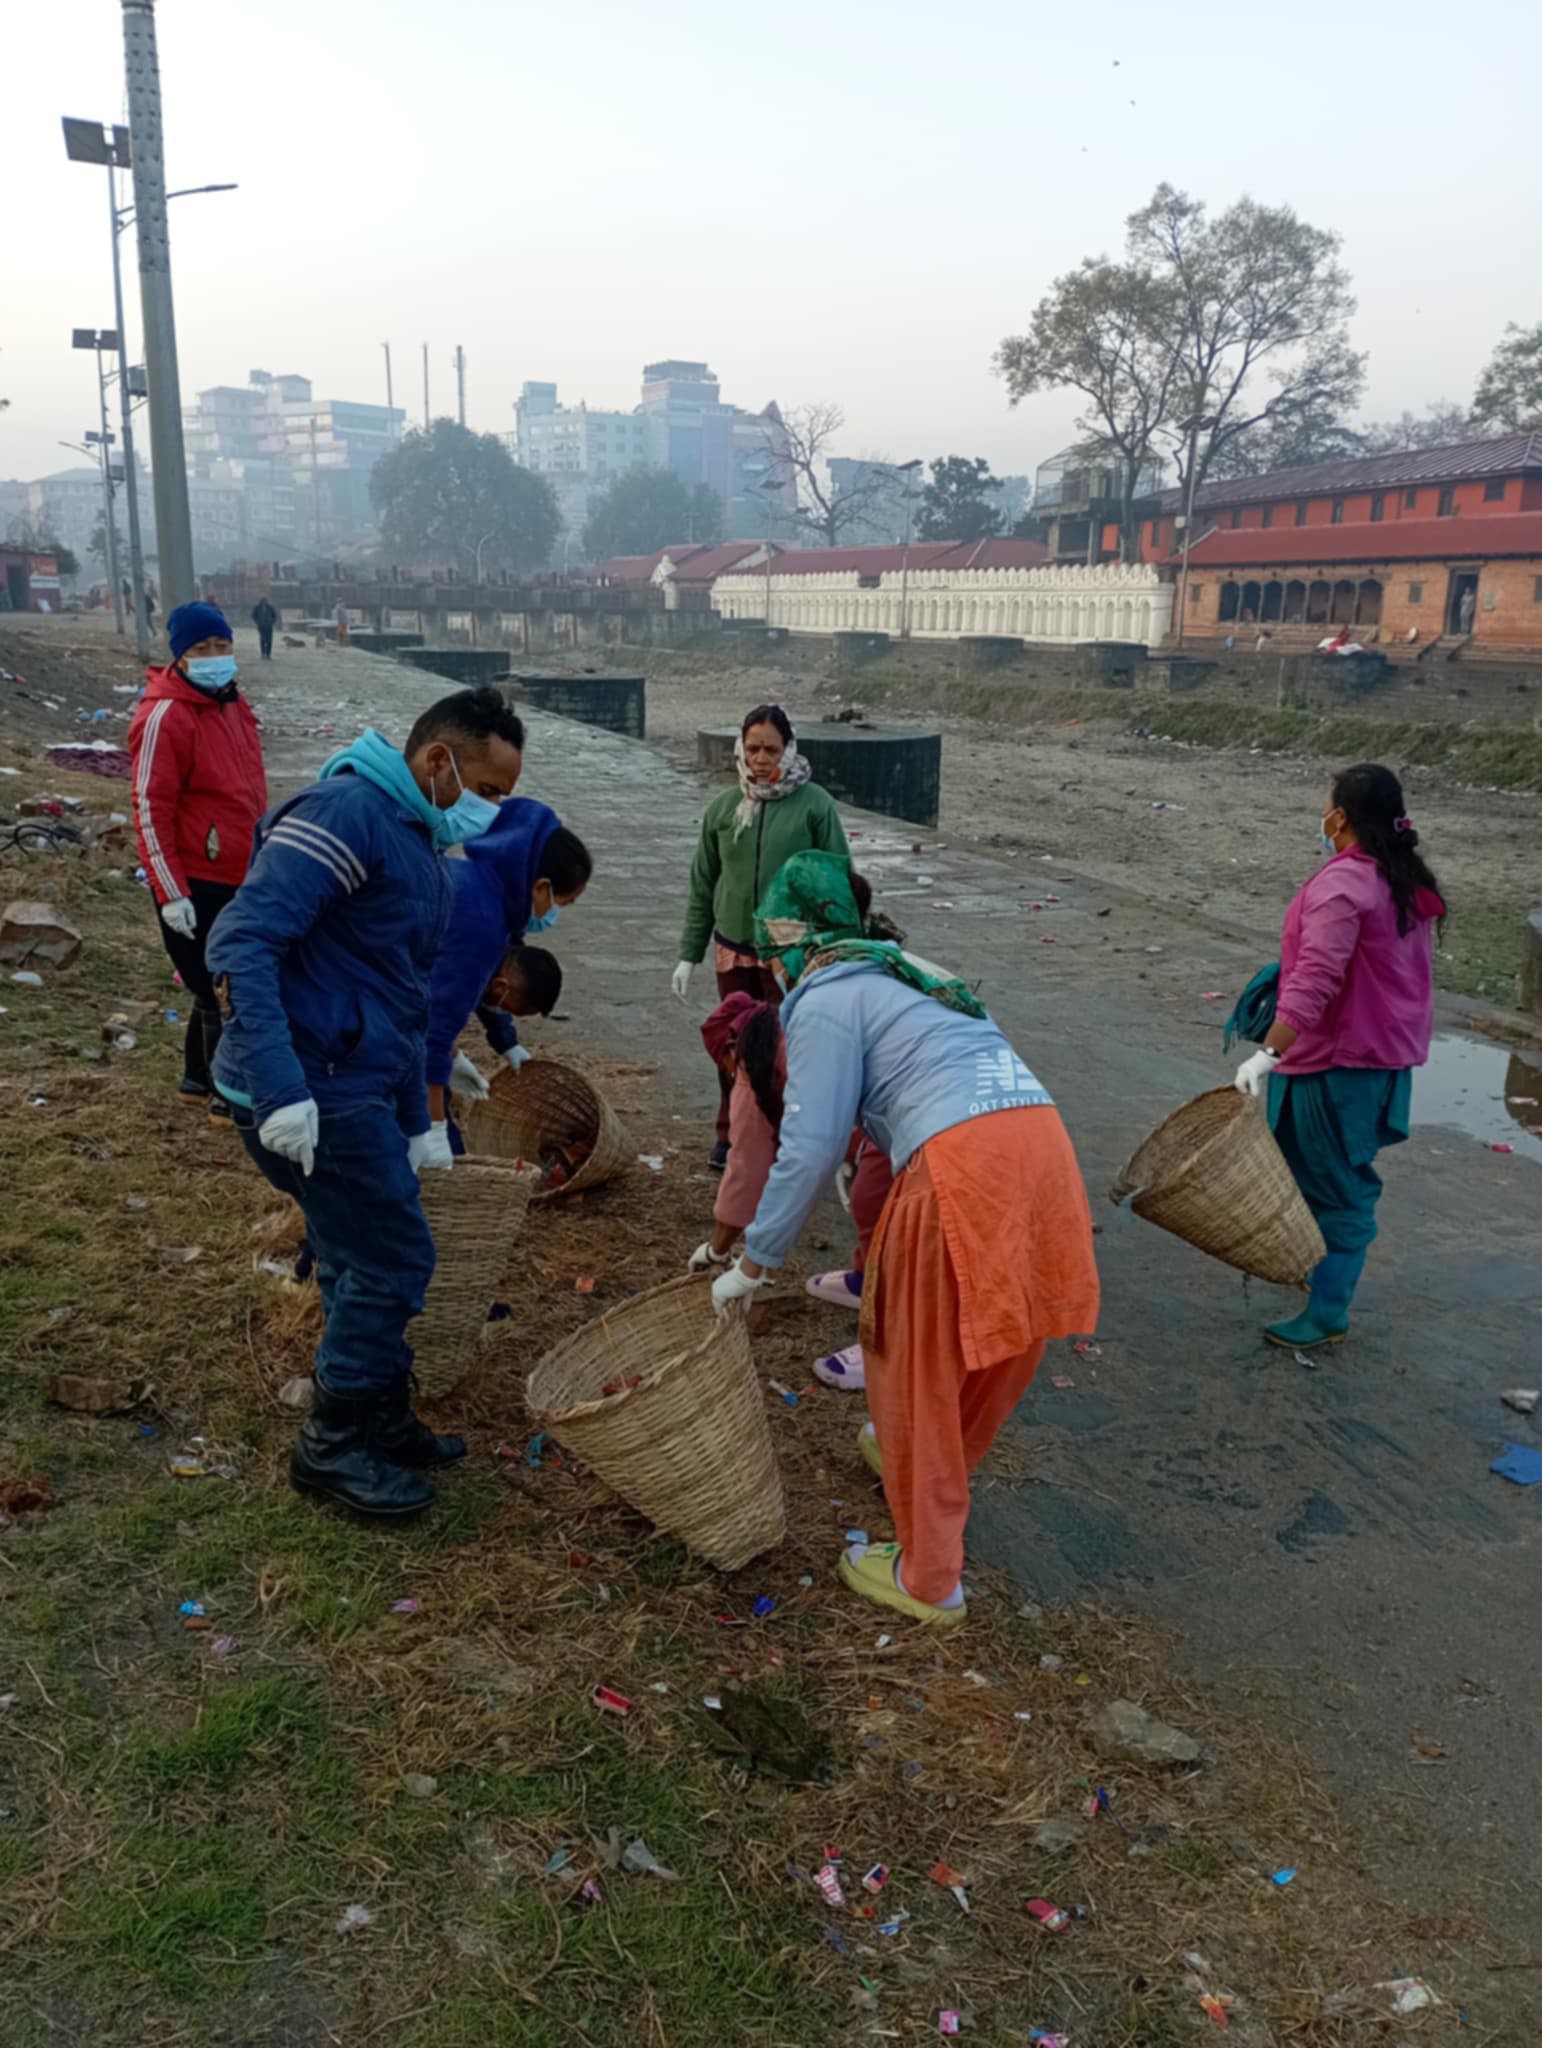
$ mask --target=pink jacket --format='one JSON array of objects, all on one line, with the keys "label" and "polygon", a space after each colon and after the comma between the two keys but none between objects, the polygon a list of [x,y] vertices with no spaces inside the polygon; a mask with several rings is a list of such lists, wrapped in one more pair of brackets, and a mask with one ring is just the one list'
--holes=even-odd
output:
[{"label": "pink jacket", "polygon": [[1336,1067],[1394,1069],[1421,1065],[1428,1059],[1433,1021],[1433,921],[1445,908],[1434,892],[1420,890],[1410,930],[1400,937],[1393,896],[1371,857],[1354,846],[1328,860],[1302,888],[1287,910],[1283,926],[1277,1018],[1300,1034],[1279,1064],[1282,1074],[1308,1074]]},{"label": "pink jacket", "polygon": [[[715,1221],[739,1231],[746,1230],[754,1217],[777,1154],[777,1136],[760,1107],[743,1067],[735,1075],[730,1099],[730,1149],[714,1208]],[[779,1056],[778,1073],[785,1073]]]}]

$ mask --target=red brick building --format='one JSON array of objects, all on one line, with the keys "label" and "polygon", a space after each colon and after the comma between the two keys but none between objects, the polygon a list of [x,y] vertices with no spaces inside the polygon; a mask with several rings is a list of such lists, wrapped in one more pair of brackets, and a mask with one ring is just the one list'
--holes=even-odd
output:
[{"label": "red brick building", "polygon": [[1172,489],[1155,502],[1141,529],[1142,559],[1171,565],[1179,577],[1185,636],[1205,639],[1267,627],[1273,635],[1306,640],[1346,623],[1368,644],[1435,640],[1443,635],[1470,641],[1474,650],[1542,649],[1542,431],[1442,447],[1324,463],[1202,485],[1197,492],[1186,596],[1182,584],[1182,492]]},{"label": "red brick building", "polygon": [[62,607],[61,583],[57,559],[52,553],[35,551],[0,543],[0,611],[21,612],[61,611]]}]

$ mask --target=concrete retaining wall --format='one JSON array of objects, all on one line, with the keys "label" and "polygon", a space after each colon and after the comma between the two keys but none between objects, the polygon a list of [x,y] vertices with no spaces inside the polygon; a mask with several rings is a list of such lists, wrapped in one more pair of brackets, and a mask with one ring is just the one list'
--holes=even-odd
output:
[{"label": "concrete retaining wall", "polygon": [[516,675],[505,686],[513,701],[640,741],[646,737],[646,685],[643,677],[532,676]]}]

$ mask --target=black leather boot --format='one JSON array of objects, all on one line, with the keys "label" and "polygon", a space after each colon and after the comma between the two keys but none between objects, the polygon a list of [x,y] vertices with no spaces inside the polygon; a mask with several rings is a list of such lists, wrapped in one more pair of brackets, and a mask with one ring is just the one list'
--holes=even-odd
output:
[{"label": "black leather boot", "polygon": [[339,1502],[363,1514],[392,1517],[416,1513],[432,1504],[435,1494],[426,1480],[389,1459],[371,1437],[384,1408],[384,1395],[343,1396],[329,1389],[317,1377],[311,1414],[302,1427],[291,1460],[291,1483],[298,1491]]},{"label": "black leather boot", "polygon": [[443,1466],[465,1457],[468,1446],[460,1436],[437,1435],[414,1414],[411,1403],[413,1384],[409,1374],[398,1379],[383,1397],[372,1424],[370,1442],[375,1451],[400,1466],[419,1469]]},{"label": "black leather boot", "polygon": [[231,1118],[230,1106],[213,1084],[212,1071],[215,1054],[222,1035],[222,1017],[218,1007],[199,1008],[195,1013],[201,1029],[205,1066],[210,1079],[208,1108],[211,1121],[228,1124]]},{"label": "black leather boot", "polygon": [[207,1098],[211,1091],[202,1015],[196,1008],[187,1017],[184,1044],[184,1073],[179,1085],[179,1093],[187,1097]]}]

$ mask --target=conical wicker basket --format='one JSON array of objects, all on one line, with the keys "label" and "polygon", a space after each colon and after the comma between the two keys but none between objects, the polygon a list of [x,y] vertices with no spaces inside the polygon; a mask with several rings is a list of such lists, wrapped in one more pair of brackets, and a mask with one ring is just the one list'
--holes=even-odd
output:
[{"label": "conical wicker basket", "polygon": [[1191,1100],[1157,1127],[1126,1162],[1109,1193],[1117,1204],[1132,1196],[1134,1212],[1230,1265],[1259,1278],[1283,1284],[1301,1284],[1326,1253],[1323,1238],[1259,1106],[1232,1087],[1222,1087]]},{"label": "conical wicker basket", "polygon": [[426,1399],[439,1399],[452,1392],[472,1368],[485,1325],[530,1201],[539,1186],[539,1174],[506,1161],[464,1157],[449,1171],[424,1172],[420,1181],[421,1203],[434,1240],[436,1261],[423,1312],[408,1327],[406,1337],[415,1354],[414,1373]]},{"label": "conical wicker basket", "polygon": [[649,1291],[553,1348],[532,1370],[526,1386],[527,1407],[536,1426],[547,1428],[644,1516],[721,1570],[735,1571],[783,1539],[786,1523],[784,1496],[743,1315],[715,1318],[706,1281],[689,1277]]},{"label": "conical wicker basket", "polygon": [[533,1199],[544,1201],[594,1188],[615,1175],[628,1161],[627,1138],[618,1118],[590,1082],[575,1070],[556,1061],[532,1059],[515,1071],[505,1068],[492,1080],[490,1096],[471,1105],[463,1121],[468,1149],[481,1156],[522,1160],[539,1169],[541,1151],[552,1146],[586,1145],[589,1155],[561,1187],[541,1189]]}]

